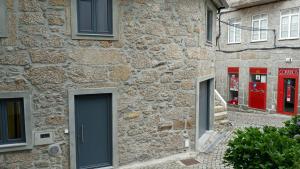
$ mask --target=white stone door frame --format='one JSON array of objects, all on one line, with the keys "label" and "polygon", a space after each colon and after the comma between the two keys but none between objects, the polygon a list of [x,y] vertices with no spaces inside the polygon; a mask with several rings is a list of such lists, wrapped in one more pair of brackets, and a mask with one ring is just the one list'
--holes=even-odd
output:
[{"label": "white stone door frame", "polygon": [[213,74],[209,74],[211,75],[204,76],[196,79],[196,88],[197,86],[196,93],[196,132],[195,137],[196,135],[195,142],[195,150],[197,151],[199,147],[198,141],[200,137],[199,134],[199,117],[200,109],[199,105],[200,83],[206,81],[210,81],[209,86],[210,92],[210,99],[209,116],[209,130],[213,130],[214,126],[214,99],[215,95],[214,91],[215,87],[215,75]]}]

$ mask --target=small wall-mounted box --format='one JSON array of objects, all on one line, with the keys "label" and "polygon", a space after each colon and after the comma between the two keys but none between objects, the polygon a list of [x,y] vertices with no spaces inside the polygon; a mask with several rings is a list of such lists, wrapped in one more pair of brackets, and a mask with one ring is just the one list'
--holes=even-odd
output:
[{"label": "small wall-mounted box", "polygon": [[35,132],[34,135],[34,145],[46,145],[53,144],[54,142],[53,132]]},{"label": "small wall-mounted box", "polygon": [[286,60],[286,63],[292,63],[293,61],[293,59],[291,58],[286,58],[285,62]]}]

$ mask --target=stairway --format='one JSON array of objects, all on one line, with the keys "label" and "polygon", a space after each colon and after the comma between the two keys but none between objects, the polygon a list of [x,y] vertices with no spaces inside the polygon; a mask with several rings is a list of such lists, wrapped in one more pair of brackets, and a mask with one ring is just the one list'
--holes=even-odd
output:
[{"label": "stairway", "polygon": [[215,112],[214,116],[215,120],[214,121],[215,131],[221,131],[223,130],[225,126],[230,124],[229,122],[227,110],[227,104],[217,91],[215,89],[215,109],[214,107]]}]

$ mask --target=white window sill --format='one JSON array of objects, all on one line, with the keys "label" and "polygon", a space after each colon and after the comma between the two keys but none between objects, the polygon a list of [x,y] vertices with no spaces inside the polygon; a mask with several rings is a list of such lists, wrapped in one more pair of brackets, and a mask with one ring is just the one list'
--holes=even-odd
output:
[{"label": "white window sill", "polygon": [[227,45],[230,45],[241,44],[241,42],[230,42],[232,43],[227,43]]},{"label": "white window sill", "polygon": [[15,144],[10,144],[0,145],[0,152],[9,152],[16,151],[29,150],[33,148],[33,146],[29,144],[25,143],[17,143]]},{"label": "white window sill", "polygon": [[77,39],[82,40],[86,39],[87,40],[110,40],[114,41],[119,40],[119,37],[117,35],[103,34],[96,34],[80,33],[75,33],[73,34],[72,35],[72,39]]},{"label": "white window sill", "polygon": [[75,35],[80,36],[92,36],[105,37],[114,37],[114,35],[112,34],[102,34],[88,33],[78,33]]},{"label": "white window sill", "polygon": [[280,41],[291,40],[298,40],[299,38],[300,37],[296,37],[292,38],[281,38],[277,39]]},{"label": "white window sill", "polygon": [[[98,169],[112,169],[114,168],[111,166],[107,166],[109,167],[104,167]],[[99,168],[95,168],[97,169]]]},{"label": "white window sill", "polygon": [[267,42],[269,40],[252,40],[251,43],[256,43],[263,42]]},{"label": "white window sill", "polygon": [[17,143],[13,144],[8,144],[0,145],[0,149],[3,148],[9,148],[14,147],[27,146],[27,144],[25,143]]}]

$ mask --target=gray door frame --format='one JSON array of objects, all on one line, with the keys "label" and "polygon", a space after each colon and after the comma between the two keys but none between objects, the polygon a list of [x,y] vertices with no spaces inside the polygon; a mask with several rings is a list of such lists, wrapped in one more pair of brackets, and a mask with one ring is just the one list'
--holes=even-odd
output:
[{"label": "gray door frame", "polygon": [[198,78],[197,77],[196,84],[197,88],[196,91],[196,132],[195,137],[196,135],[195,142],[195,150],[198,150],[198,146],[199,146],[197,143],[199,139],[202,136],[199,136],[199,128],[200,108],[199,102],[200,92],[200,83],[208,80],[210,81],[209,84],[209,90],[210,88],[209,94],[210,92],[209,100],[211,104],[210,103],[209,112],[209,129],[207,130],[213,130],[214,126],[214,105],[215,91],[214,93],[215,85],[215,75],[213,74],[205,76]]},{"label": "gray door frame", "polygon": [[76,133],[75,119],[76,115],[75,114],[75,96],[77,95],[102,94],[112,94],[112,143],[113,165],[114,166],[101,168],[102,169],[106,169],[117,168],[118,166],[118,134],[117,123],[118,119],[117,112],[117,99],[118,95],[117,88],[99,88],[95,89],[71,89],[68,91],[69,97],[69,123],[70,145],[70,168],[73,169],[77,169],[76,167],[77,162],[76,161],[76,138],[75,131]]}]

